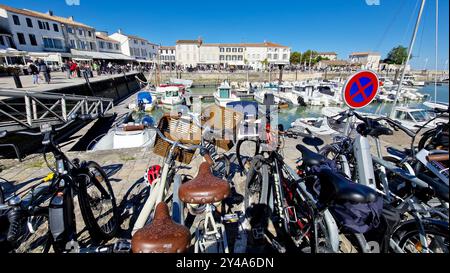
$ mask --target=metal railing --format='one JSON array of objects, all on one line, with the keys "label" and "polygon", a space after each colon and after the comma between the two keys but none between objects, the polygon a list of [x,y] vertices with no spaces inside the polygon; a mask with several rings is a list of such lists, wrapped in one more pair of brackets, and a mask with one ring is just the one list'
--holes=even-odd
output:
[{"label": "metal railing", "polygon": [[107,98],[62,94],[43,92],[20,91],[5,89],[0,89],[0,130],[13,131],[37,128],[43,123],[54,124],[61,124],[67,122],[72,115],[79,114],[84,115],[89,114],[95,117],[99,117],[104,115],[113,108],[113,99]]}]

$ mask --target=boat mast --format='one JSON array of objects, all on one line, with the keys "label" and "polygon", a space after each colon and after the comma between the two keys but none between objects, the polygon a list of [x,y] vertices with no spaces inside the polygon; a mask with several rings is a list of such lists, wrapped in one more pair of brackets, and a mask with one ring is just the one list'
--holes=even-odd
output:
[{"label": "boat mast", "polygon": [[403,83],[404,78],[406,73],[406,67],[408,66],[412,53],[417,34],[421,19],[425,4],[426,0],[422,0],[421,6],[418,15],[413,35],[411,39],[408,51],[408,55],[403,67],[403,69],[401,77],[396,94],[392,109],[391,110],[390,117],[393,118],[395,111],[395,107],[398,101],[398,100]]},{"label": "boat mast", "polygon": [[435,73],[434,92],[434,99],[435,105],[437,102],[437,86],[438,68],[438,25],[439,27],[438,22],[439,16],[438,18],[439,13],[438,6],[438,0],[436,0],[436,17],[435,28],[436,26],[435,33]]}]

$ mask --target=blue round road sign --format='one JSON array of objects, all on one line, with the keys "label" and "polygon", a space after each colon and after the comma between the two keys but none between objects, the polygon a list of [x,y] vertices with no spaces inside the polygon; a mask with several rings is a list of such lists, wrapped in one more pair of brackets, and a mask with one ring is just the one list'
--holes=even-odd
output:
[{"label": "blue round road sign", "polygon": [[351,108],[355,109],[364,107],[372,102],[376,95],[378,91],[379,87],[379,81],[378,77],[374,72],[370,71],[360,71],[350,77],[347,81],[343,88],[344,92],[343,97],[346,104]]}]

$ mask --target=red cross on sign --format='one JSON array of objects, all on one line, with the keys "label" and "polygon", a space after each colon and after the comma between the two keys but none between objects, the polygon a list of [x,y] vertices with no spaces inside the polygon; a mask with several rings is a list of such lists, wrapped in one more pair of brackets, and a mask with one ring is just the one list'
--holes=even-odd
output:
[{"label": "red cross on sign", "polygon": [[371,103],[377,94],[380,86],[378,76],[374,72],[365,70],[356,73],[349,78],[345,84],[343,88],[343,99],[347,106],[354,109],[361,108],[366,106]]}]

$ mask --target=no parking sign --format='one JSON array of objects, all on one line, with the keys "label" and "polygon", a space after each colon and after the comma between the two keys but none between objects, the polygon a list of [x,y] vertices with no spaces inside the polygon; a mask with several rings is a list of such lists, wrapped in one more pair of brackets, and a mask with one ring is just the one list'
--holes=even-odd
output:
[{"label": "no parking sign", "polygon": [[371,71],[365,70],[356,73],[349,78],[345,84],[343,88],[343,97],[344,101],[348,107],[355,109],[361,108],[366,106],[371,103],[377,94],[380,85],[379,80],[377,74]]}]

